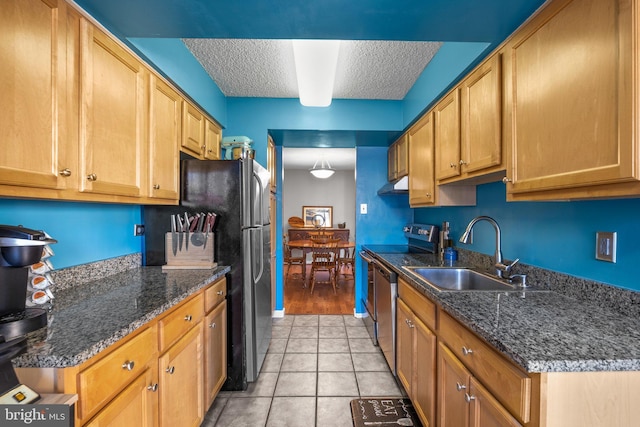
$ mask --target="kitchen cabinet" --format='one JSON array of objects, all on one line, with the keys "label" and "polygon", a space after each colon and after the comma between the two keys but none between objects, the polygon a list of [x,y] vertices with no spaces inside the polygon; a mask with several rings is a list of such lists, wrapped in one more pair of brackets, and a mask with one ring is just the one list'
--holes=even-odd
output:
[{"label": "kitchen cabinet", "polygon": [[[410,398],[424,427],[435,426],[436,404],[436,335],[426,325],[421,318],[421,316],[431,324],[435,326],[435,319],[436,307],[432,302],[420,296],[403,280],[399,278],[399,297],[397,301],[397,353],[396,357],[397,369],[397,376]],[[412,308],[421,314],[416,314]]]},{"label": "kitchen cabinet", "polygon": [[435,128],[434,133],[435,155],[435,177],[438,181],[455,176],[460,175],[460,111],[459,88],[455,88],[453,91],[438,102],[434,109],[434,118]]},{"label": "kitchen cabinet", "polygon": [[408,134],[405,134],[392,144],[388,150],[388,181],[392,182],[408,175],[409,165],[408,159],[409,153],[409,149]]},{"label": "kitchen cabinet", "polygon": [[140,172],[147,169],[147,135],[146,137],[148,71],[139,60],[86,19],[82,18],[80,24],[81,68],[80,91],[81,106],[80,111],[80,192],[135,197],[141,197],[147,175]]},{"label": "kitchen cabinet", "polygon": [[205,291],[205,312],[204,331],[205,335],[204,344],[204,368],[205,406],[209,407],[222,387],[227,377],[227,302],[226,304],[227,284],[226,279],[223,278],[217,282]]},{"label": "kitchen cabinet", "polygon": [[205,117],[203,113],[192,104],[186,100],[183,100],[183,130],[181,144],[181,150],[199,159],[203,159],[203,151],[205,147]]},{"label": "kitchen cabinet", "polygon": [[221,147],[222,131],[220,127],[208,118],[205,118],[205,140],[204,159],[209,160],[219,160]]},{"label": "kitchen cabinet", "polygon": [[439,427],[521,427],[522,425],[482,386],[443,343],[439,343],[438,353]]},{"label": "kitchen cabinet", "polygon": [[506,181],[508,200],[568,199],[640,195],[640,169],[638,164],[637,105],[638,92],[635,69],[639,54],[635,46],[638,31],[635,11],[638,5],[636,0],[557,0],[550,3],[510,38],[505,50],[505,77],[510,95],[507,111],[512,150]]},{"label": "kitchen cabinet", "polygon": [[0,193],[12,196],[39,196],[38,189],[56,190],[74,187],[74,180],[78,173],[76,159],[72,150],[67,149],[76,141],[72,111],[73,87],[67,80],[67,71],[73,76],[74,57],[67,55],[67,36],[73,37],[73,25],[67,26],[70,10],[64,1],[24,0],[8,0],[3,3],[0,16],[1,42],[3,49],[3,63],[0,69],[0,92],[8,103],[0,116],[0,139],[2,147],[0,154]]},{"label": "kitchen cabinet", "polygon": [[177,201],[179,197],[179,147],[181,135],[182,109],[182,97],[167,84],[152,74],[150,81],[149,142],[149,183],[148,193],[150,197]]},{"label": "kitchen cabinet", "polygon": [[158,362],[159,372],[158,392],[159,396],[159,427],[183,426],[188,427],[199,427],[205,414],[203,394],[204,387],[203,380],[202,339],[203,341],[202,322],[199,321],[160,357]]},{"label": "kitchen cabinet", "polygon": [[467,205],[475,205],[476,196],[475,187],[466,185],[444,186],[436,186],[434,171],[435,166],[434,149],[434,111],[430,110],[408,130],[409,156],[409,202],[411,207],[432,206]]}]

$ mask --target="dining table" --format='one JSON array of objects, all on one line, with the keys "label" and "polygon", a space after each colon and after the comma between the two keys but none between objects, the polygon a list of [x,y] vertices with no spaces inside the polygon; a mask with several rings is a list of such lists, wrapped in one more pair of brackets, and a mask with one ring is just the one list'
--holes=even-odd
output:
[{"label": "dining table", "polygon": [[[293,249],[302,249],[305,254],[309,252],[313,249],[314,245],[321,244],[323,243],[319,242],[315,242],[310,239],[301,239],[297,240],[292,240],[288,242],[289,247]],[[344,241],[340,240],[337,244],[337,249],[354,248],[356,243],[352,241]]]}]

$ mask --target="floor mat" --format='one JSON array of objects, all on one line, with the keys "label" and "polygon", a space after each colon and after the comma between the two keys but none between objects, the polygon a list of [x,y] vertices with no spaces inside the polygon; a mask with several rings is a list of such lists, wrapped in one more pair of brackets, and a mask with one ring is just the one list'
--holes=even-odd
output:
[{"label": "floor mat", "polygon": [[419,419],[409,399],[399,398],[386,398],[371,398],[355,399],[351,401],[351,409],[354,427],[361,427],[387,425],[391,425],[422,427]]}]

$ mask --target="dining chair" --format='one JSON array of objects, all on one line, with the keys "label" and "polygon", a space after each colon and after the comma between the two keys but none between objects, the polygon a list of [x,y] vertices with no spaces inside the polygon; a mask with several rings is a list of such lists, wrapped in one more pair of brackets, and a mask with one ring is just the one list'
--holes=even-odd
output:
[{"label": "dining chair", "polygon": [[[313,242],[312,252],[311,277],[310,279],[311,283],[311,295],[316,284],[331,284],[333,288],[334,294],[336,294],[336,275],[337,249],[339,240],[335,239],[332,239],[325,242]],[[329,276],[327,280],[319,280],[319,273],[325,273]]]},{"label": "dining chair", "polygon": [[345,279],[348,276],[355,277],[354,273],[355,263],[355,248],[351,247],[351,248],[340,248],[339,254],[337,260],[337,270],[336,277],[343,276]]},{"label": "dining chair", "polygon": [[301,275],[304,287],[306,287],[306,259],[304,251],[300,251],[299,249],[295,249],[296,251],[303,252],[299,255],[294,256],[292,253],[292,249],[288,243],[285,235],[283,238],[284,264],[287,265],[287,272],[285,276],[285,282],[289,276],[291,272],[293,266],[300,266],[301,270]]}]

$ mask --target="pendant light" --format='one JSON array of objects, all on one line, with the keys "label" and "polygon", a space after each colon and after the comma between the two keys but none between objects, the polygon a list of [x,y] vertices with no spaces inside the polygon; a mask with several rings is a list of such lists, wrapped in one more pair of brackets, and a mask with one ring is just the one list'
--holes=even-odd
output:
[{"label": "pendant light", "polygon": [[[335,169],[331,168],[329,162],[323,159],[324,160],[316,160],[314,166],[310,169],[310,173],[316,178],[325,179],[331,177],[335,173]],[[320,167],[318,167],[318,162],[320,162]]]}]

